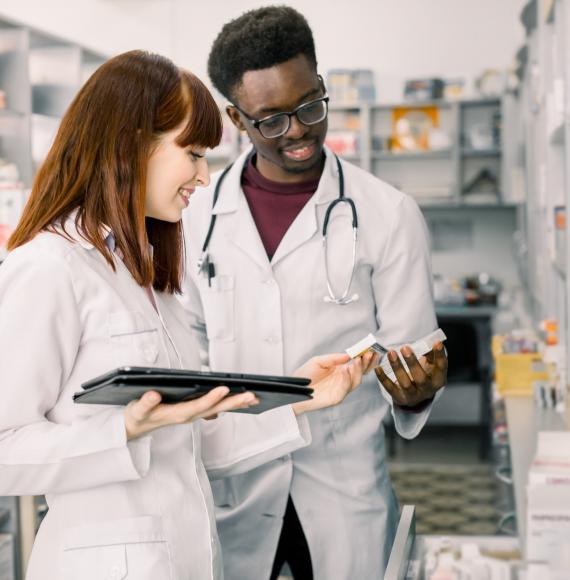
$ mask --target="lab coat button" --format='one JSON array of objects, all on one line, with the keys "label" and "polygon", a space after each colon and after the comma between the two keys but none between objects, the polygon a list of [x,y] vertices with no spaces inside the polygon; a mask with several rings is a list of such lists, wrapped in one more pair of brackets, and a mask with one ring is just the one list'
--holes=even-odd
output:
[{"label": "lab coat button", "polygon": [[144,356],[146,360],[151,362],[154,361],[155,357],[155,352],[153,348],[151,347],[145,347],[143,351]]},{"label": "lab coat button", "polygon": [[270,337],[266,337],[265,340],[267,343],[272,344],[276,343],[277,341],[274,337],[268,336]]},{"label": "lab coat button", "polygon": [[113,566],[110,570],[109,578],[112,580],[120,579],[121,575],[121,572],[118,566]]},{"label": "lab coat button", "polygon": [[275,280],[272,278],[267,278],[264,283],[270,286],[273,286],[275,284]]}]

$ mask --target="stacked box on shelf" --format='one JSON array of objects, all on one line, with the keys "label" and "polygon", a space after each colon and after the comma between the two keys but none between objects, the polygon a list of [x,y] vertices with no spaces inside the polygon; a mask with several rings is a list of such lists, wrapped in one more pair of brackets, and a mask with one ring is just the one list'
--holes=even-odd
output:
[{"label": "stacked box on shelf", "polygon": [[492,343],[492,351],[495,364],[495,380],[498,393],[503,396],[532,396],[533,392],[533,384],[538,381],[544,381],[548,379],[546,368],[540,353],[503,353],[503,337],[494,335]]}]

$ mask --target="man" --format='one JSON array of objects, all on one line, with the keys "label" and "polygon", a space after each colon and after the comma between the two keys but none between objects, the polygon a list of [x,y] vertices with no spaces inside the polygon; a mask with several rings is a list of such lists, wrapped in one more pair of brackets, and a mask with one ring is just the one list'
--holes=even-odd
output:
[{"label": "man", "polygon": [[[208,192],[196,194],[186,218],[188,260],[184,301],[192,324],[200,335],[207,365],[214,370],[285,375],[313,354],[344,350],[372,331],[382,345],[408,344],[435,330],[428,238],[421,212],[413,200],[375,177],[341,160],[340,169],[333,154],[324,145],[327,128],[326,86],[318,75],[312,32],[304,18],[289,6],[256,9],[225,25],[214,43],[209,59],[209,74],[214,85],[231,103],[226,109],[236,127],[248,135],[254,147],[239,157],[224,176],[214,176]],[[243,475],[212,482],[227,580],[266,580],[275,579],[286,560],[296,580],[365,580],[382,578],[399,516],[384,457],[383,417],[391,411],[398,433],[407,438],[416,437],[425,422],[437,392],[445,384],[447,361],[440,342],[421,365],[407,346],[402,349],[411,373],[405,372],[394,350],[390,354],[397,384],[377,369],[382,386],[371,376],[338,407],[319,412],[309,419],[313,440],[310,447]],[[354,257],[353,212],[349,202],[337,203],[327,221],[326,247],[322,242],[326,211],[340,195],[342,171],[345,196],[354,202],[358,236]],[[221,185],[214,205],[214,191],[221,178]]]}]

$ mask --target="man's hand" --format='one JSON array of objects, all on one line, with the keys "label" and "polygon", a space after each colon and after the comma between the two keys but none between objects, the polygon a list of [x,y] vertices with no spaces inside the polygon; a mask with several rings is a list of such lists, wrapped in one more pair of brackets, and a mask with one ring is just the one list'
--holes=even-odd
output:
[{"label": "man's hand", "polygon": [[398,382],[393,382],[384,372],[380,366],[375,369],[377,377],[391,396],[396,405],[404,407],[414,407],[433,398],[436,392],[446,384],[448,363],[442,343],[438,342],[428,354],[422,357],[419,361],[409,346],[404,346],[400,350],[410,371],[408,375],[396,351],[389,351],[388,357]]}]

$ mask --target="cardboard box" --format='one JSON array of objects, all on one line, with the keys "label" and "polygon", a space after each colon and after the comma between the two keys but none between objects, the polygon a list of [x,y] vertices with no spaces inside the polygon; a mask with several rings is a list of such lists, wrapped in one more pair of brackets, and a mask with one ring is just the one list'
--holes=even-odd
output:
[{"label": "cardboard box", "polygon": [[495,363],[495,379],[498,393],[503,396],[533,396],[533,384],[538,381],[544,381],[548,380],[548,373],[544,362],[540,353],[518,353],[506,354],[502,353],[502,337],[498,336],[493,336],[492,350]]}]

